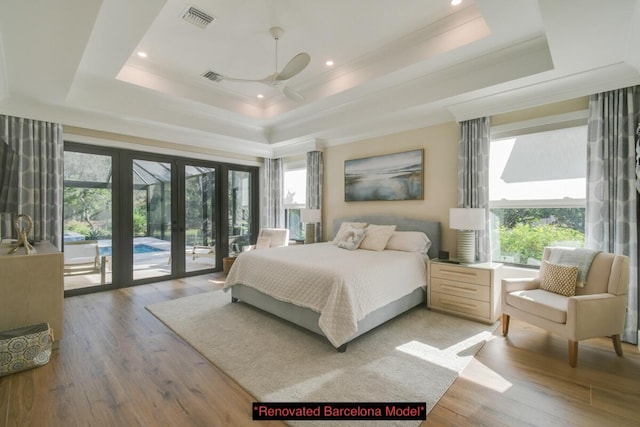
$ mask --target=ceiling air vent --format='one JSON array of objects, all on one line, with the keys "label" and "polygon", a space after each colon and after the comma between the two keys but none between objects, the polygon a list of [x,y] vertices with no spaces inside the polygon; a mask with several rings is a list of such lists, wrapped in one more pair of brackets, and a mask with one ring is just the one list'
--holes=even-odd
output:
[{"label": "ceiling air vent", "polygon": [[192,6],[188,6],[182,14],[182,18],[186,21],[200,28],[204,29],[216,18]]},{"label": "ceiling air vent", "polygon": [[223,76],[213,71],[209,70],[202,74],[202,77],[215,82],[219,82],[219,81],[223,80]]}]

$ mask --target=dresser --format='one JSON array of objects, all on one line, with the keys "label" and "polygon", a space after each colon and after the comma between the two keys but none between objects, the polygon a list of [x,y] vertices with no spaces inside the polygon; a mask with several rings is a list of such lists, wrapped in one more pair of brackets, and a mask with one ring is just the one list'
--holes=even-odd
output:
[{"label": "dresser", "polygon": [[430,282],[428,289],[427,304],[430,309],[456,315],[489,324],[494,323],[500,315],[500,285],[502,264],[492,263],[456,264],[437,260],[430,261]]},{"label": "dresser", "polygon": [[0,330],[7,330],[23,326],[31,325],[43,322],[48,322],[53,330],[55,341],[52,347],[57,348],[63,336],[63,306],[64,294],[63,271],[63,254],[54,246],[46,241],[33,245],[37,252],[26,256],[24,248],[20,248],[15,254],[7,254],[13,247],[3,244],[0,248]]}]

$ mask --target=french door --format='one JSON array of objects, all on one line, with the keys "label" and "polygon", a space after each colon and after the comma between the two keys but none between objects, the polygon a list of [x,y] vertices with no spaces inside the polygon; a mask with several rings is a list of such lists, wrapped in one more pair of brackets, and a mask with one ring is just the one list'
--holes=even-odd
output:
[{"label": "french door", "polygon": [[[65,288],[65,295],[90,292],[188,276],[222,270],[222,258],[254,242],[258,224],[257,197],[258,180],[257,168],[120,150],[99,149],[68,143],[65,147],[65,158],[88,171],[96,168],[100,159],[100,182],[89,182],[85,179],[72,182],[65,179],[65,191],[72,195],[78,193],[83,186],[99,187],[102,199],[98,210],[89,199],[90,214],[85,216],[66,201],[76,199],[65,197],[65,224],[103,224],[108,219],[109,227],[108,240],[105,236],[97,238],[96,246],[100,246],[100,267],[84,281],[85,285]],[[81,233],[70,234],[77,240],[88,241],[97,236],[77,226]],[[72,243],[65,242],[66,252],[72,253]],[[103,219],[100,223],[97,216]]]}]

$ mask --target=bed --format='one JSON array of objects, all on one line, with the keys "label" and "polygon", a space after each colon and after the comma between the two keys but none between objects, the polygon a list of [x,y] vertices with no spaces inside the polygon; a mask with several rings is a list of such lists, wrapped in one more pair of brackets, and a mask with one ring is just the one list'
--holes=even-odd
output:
[{"label": "bed", "polygon": [[[382,225],[395,225],[397,232],[417,231],[425,234],[430,242],[422,252],[386,249],[381,251],[363,249],[347,250],[329,242],[290,246],[245,252],[238,256],[226,279],[224,290],[231,293],[232,301],[245,303],[270,313],[323,336],[340,352],[345,352],[349,342],[368,331],[425,301],[428,272],[428,257],[436,258],[440,246],[440,223],[395,216],[371,215],[367,216],[345,217],[333,221],[333,235],[339,230],[342,223],[360,223]],[[404,236],[417,233],[395,233]],[[388,247],[399,248],[389,243]]]}]

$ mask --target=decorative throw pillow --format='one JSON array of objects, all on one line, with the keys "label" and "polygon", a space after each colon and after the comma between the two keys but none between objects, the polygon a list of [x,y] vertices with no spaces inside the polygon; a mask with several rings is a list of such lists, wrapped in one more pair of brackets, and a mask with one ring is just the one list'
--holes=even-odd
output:
[{"label": "decorative throw pillow", "polygon": [[343,222],[341,225],[332,242],[333,244],[337,245],[339,241],[340,241],[347,229],[351,227],[354,228],[362,228],[366,227],[367,223],[359,222]]},{"label": "decorative throw pillow", "polygon": [[256,242],[256,249],[263,249],[270,248],[270,245],[271,241],[270,237],[258,237],[257,241]]},{"label": "decorative throw pillow", "polygon": [[395,231],[396,225],[378,225],[370,224],[365,228],[367,231],[360,245],[360,248],[369,250],[380,251],[384,250],[387,243],[394,231]]},{"label": "decorative throw pillow", "polygon": [[337,243],[338,247],[349,250],[354,250],[358,249],[368,230],[362,228],[347,227],[341,238]]},{"label": "decorative throw pillow", "polygon": [[544,260],[540,269],[540,285],[541,289],[551,292],[569,297],[575,295],[578,272],[578,267],[560,264],[554,264]]},{"label": "decorative throw pillow", "polygon": [[385,249],[412,252],[418,252],[426,255],[432,243],[425,233],[417,231],[394,231],[386,245]]}]

